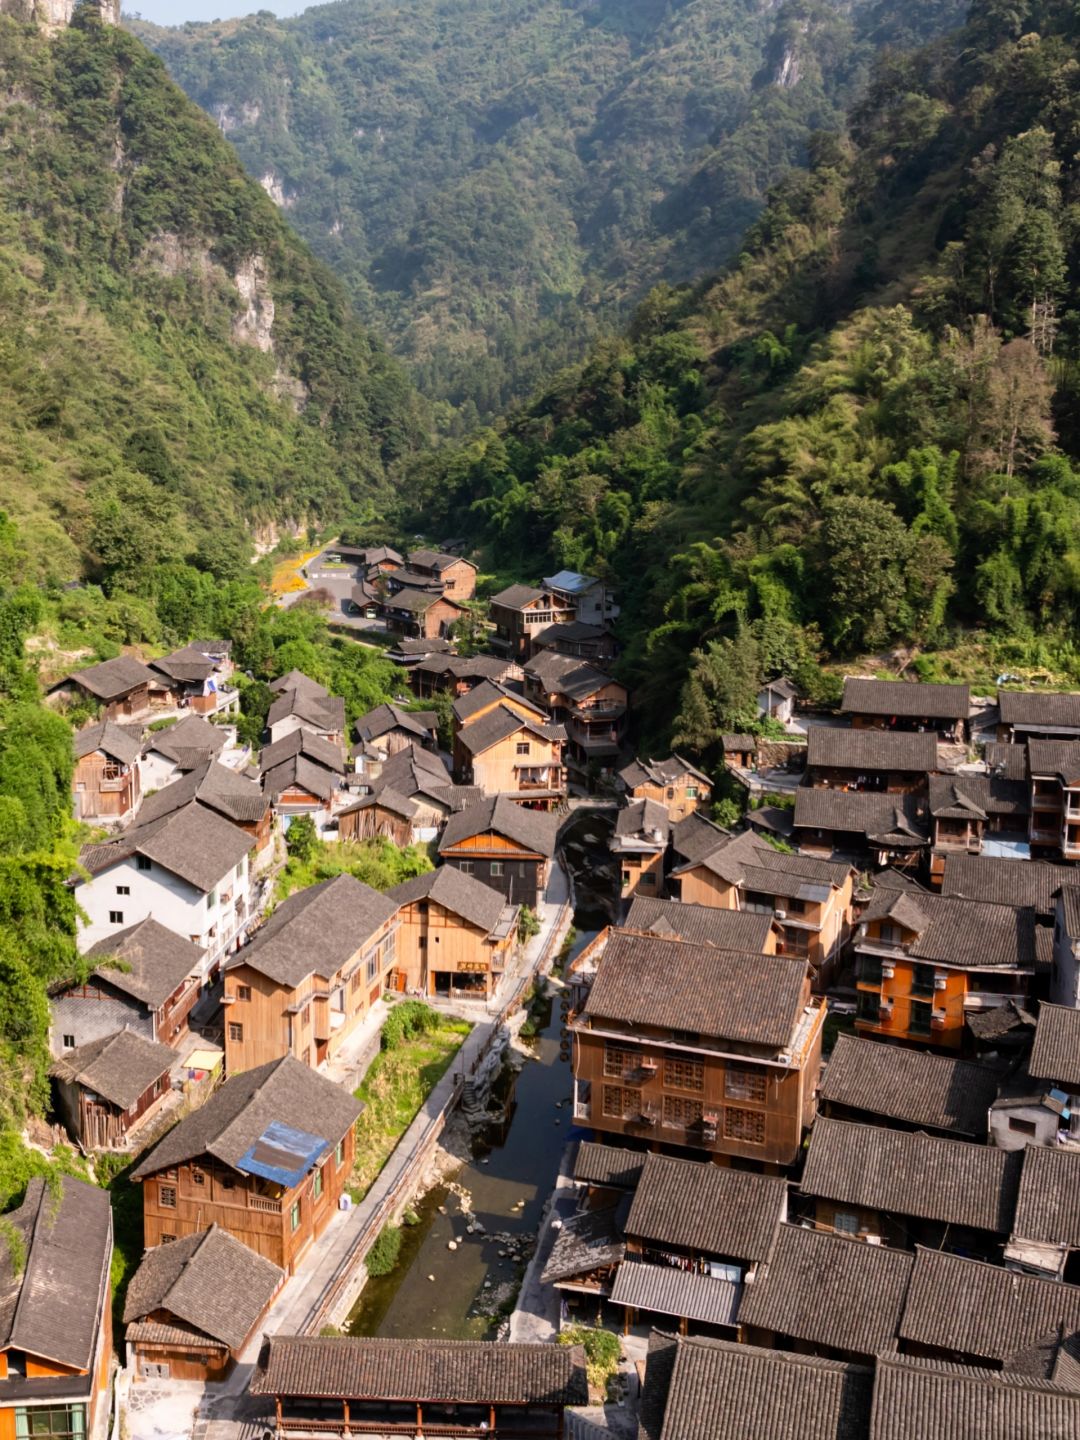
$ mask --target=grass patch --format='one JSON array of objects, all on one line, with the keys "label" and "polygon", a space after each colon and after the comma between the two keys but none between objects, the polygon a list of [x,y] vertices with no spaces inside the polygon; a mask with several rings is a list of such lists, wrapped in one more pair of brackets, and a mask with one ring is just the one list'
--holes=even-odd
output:
[{"label": "grass patch", "polygon": [[393,1048],[382,1050],[376,1057],[355,1094],[366,1106],[356,1126],[356,1159],[349,1191],[355,1201],[362,1199],[432,1090],[448,1069],[471,1027],[468,1023],[445,1019],[440,1014],[436,1028],[405,1038]]}]

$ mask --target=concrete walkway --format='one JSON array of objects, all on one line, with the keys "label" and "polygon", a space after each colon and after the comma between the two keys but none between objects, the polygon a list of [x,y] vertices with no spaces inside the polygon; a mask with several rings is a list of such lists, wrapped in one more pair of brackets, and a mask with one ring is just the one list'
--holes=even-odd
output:
[{"label": "concrete walkway", "polygon": [[509,1339],[511,1343],[553,1342],[559,1330],[560,1296],[554,1286],[542,1282],[540,1277],[549,1258],[558,1233],[553,1221],[564,1222],[577,1211],[578,1196],[574,1187],[570,1162],[576,1148],[576,1140],[567,1147],[563,1155],[553,1191],[546,1205],[537,1245],[523,1278],[515,1309],[510,1318]]}]

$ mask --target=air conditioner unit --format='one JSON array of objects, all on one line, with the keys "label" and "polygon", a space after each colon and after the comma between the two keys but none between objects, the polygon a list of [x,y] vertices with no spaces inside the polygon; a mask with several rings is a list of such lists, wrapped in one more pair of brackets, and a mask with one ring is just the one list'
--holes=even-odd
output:
[{"label": "air conditioner unit", "polygon": [[947,977],[943,975],[934,977],[934,990],[945,990],[947,987]]},{"label": "air conditioner unit", "polygon": [[863,1237],[866,1244],[870,1245],[881,1246],[883,1245],[883,1236],[867,1234]]},{"label": "air conditioner unit", "polygon": [[785,920],[787,917],[787,912],[783,909],[776,909],[774,912],[775,918],[779,920]]},{"label": "air conditioner unit", "polygon": [[879,1013],[883,1016],[891,1016],[893,1009],[893,1001],[890,999],[882,999],[879,1005]]},{"label": "air conditioner unit", "polygon": [[885,964],[883,963],[881,967],[881,974],[883,979],[890,979],[894,977],[895,973],[895,967],[891,964]]},{"label": "air conditioner unit", "polygon": [[946,1016],[944,1011],[932,1012],[931,1019],[931,1028],[938,1029],[944,1028],[946,1020]]}]

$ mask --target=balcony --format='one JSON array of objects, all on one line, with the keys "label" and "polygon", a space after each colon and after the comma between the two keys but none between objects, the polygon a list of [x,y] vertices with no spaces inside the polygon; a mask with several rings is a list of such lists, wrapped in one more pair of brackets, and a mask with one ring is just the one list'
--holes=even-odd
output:
[{"label": "balcony", "polygon": [[248,1209],[262,1213],[281,1215],[282,1211],[282,1201],[256,1194],[248,1193]]}]

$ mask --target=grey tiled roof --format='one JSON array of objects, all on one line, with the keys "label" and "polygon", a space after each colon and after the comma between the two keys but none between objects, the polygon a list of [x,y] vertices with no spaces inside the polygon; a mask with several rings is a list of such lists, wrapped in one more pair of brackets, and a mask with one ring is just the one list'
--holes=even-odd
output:
[{"label": "grey tiled roof", "polygon": [[163,730],[150,733],[143,747],[146,753],[158,753],[179,764],[193,753],[202,753],[209,757],[218,755],[227,743],[225,730],[194,714],[187,714],[175,724]]},{"label": "grey tiled roof", "polygon": [[512,840],[523,849],[549,858],[554,855],[559,827],[559,817],[549,812],[526,809],[505,796],[490,797],[451,816],[447,823],[440,845],[440,854],[466,840],[491,832]]},{"label": "grey tiled roof", "polygon": [[734,1326],[742,1287],[737,1283],[657,1264],[627,1260],[619,1266],[612,1288],[611,1304],[630,1306],[636,1310],[708,1324]]},{"label": "grey tiled roof", "polygon": [[327,697],[329,693],[323,685],[309,677],[303,672],[295,668],[269,682],[269,688],[274,694],[279,694],[294,690],[316,696]]},{"label": "grey tiled roof", "polygon": [[946,857],[941,894],[947,898],[962,898],[979,902],[1019,907],[1030,906],[1040,915],[1053,915],[1055,907],[1053,896],[1061,886],[1076,881],[1079,872],[1074,867],[1038,861],[1019,861],[998,857],[951,854]]},{"label": "grey tiled roof", "polygon": [[168,929],[151,917],[98,941],[86,954],[96,964],[93,973],[114,987],[154,1009],[160,1008],[189,975],[200,968],[204,953],[202,949]]},{"label": "grey tiled roof", "polygon": [[704,773],[676,754],[662,760],[636,758],[618,774],[629,790],[648,783],[663,787],[674,784],[688,776],[710,787],[712,783]]},{"label": "grey tiled roof", "polygon": [[584,660],[576,657],[566,656],[554,650],[542,650],[524,666],[525,674],[534,676],[548,693],[564,695],[575,701],[586,699],[604,687],[615,683],[611,676]]},{"label": "grey tiled roof", "polygon": [[939,1221],[1005,1235],[1011,1230],[1019,1179],[1021,1153],[955,1140],[819,1117],[812,1132],[800,1189],[805,1195],[899,1215]]},{"label": "grey tiled roof", "polygon": [[[907,1303],[900,1326],[900,1337],[914,1344],[1003,1363],[1005,1370],[1032,1364],[1031,1373],[1047,1375],[1060,1332],[1071,1334],[1080,1328],[1080,1286],[1038,1278],[986,1263],[920,1247],[917,1251]],[[1049,1360],[1032,1360],[1028,1353],[1045,1347]]]},{"label": "grey tiled roof", "polygon": [[917,847],[928,842],[927,810],[925,802],[914,796],[838,790],[803,786],[795,791],[794,825],[796,829],[809,828],[851,833],[892,846]]},{"label": "grey tiled roof", "polygon": [[161,1310],[237,1352],[243,1345],[285,1278],[284,1271],[214,1224],[208,1229],[149,1250],[129,1283],[124,1306],[124,1323],[142,1320]]},{"label": "grey tiled roof", "polygon": [[1063,1245],[1071,1249],[1080,1249],[1080,1151],[1030,1145],[1023,1151],[1023,1164],[1013,1230],[1017,1238],[1042,1243]]},{"label": "grey tiled roof", "polygon": [[985,762],[993,774],[1002,778],[1017,781],[1026,781],[1028,777],[1026,744],[990,741],[985,745],[983,753]]},{"label": "grey tiled roof", "polygon": [[484,679],[465,694],[455,700],[452,707],[455,718],[463,725],[487,706],[506,700],[519,709],[531,714],[542,723],[547,720],[547,713],[543,708],[517,691],[494,680]]},{"label": "grey tiled roof", "polygon": [[387,897],[400,907],[421,899],[433,901],[486,933],[492,931],[499,922],[507,908],[505,900],[496,890],[451,866],[442,866],[401,883],[387,892]]},{"label": "grey tiled roof", "polygon": [[[872,1373],[870,1368],[706,1338],[660,1337],[658,1346],[650,1341],[640,1440],[865,1440],[871,1404]],[[660,1391],[662,1421],[651,1419],[649,1388]]]},{"label": "grey tiled roof", "polygon": [[586,1210],[563,1221],[556,1234],[553,1247],[540,1277],[544,1284],[554,1284],[597,1269],[616,1265],[623,1259],[626,1249],[623,1227],[627,1205],[621,1202],[615,1205]]},{"label": "grey tiled roof", "polygon": [[968,685],[932,684],[894,680],[885,681],[867,678],[849,677],[844,682],[841,710],[849,713],[924,718],[967,719],[970,708],[970,694]]},{"label": "grey tiled roof", "polygon": [[674,825],[672,831],[672,843],[674,851],[687,863],[699,861],[716,849],[724,842],[733,838],[731,834],[699,812],[693,812]]},{"label": "grey tiled roof", "polygon": [[1056,776],[1063,784],[1072,785],[1080,782],[1080,740],[1030,740],[1027,747],[1029,773],[1033,776]]},{"label": "grey tiled roof", "polygon": [[869,1440],[987,1440],[1033,1440],[1037,1437],[1063,1437],[1080,1433],[1080,1393],[1047,1382],[980,1368],[936,1365],[931,1361],[903,1356],[881,1356],[877,1359]]},{"label": "grey tiled roof", "polygon": [[872,1355],[894,1346],[915,1258],[908,1253],[790,1225],[782,1225],[771,1258],[750,1287],[745,1287],[738,1317],[740,1325],[750,1325],[793,1338],[862,1355]]},{"label": "grey tiled roof", "polygon": [[690,862],[677,868],[676,873],[702,865],[730,884],[773,891],[777,894],[795,896],[802,885],[840,887],[851,873],[851,867],[845,863],[778,851],[771,843],[750,829],[730,839],[722,836],[718,845],[695,862]]},{"label": "grey tiled roof", "polygon": [[168,1072],[176,1059],[176,1054],[169,1046],[153,1041],[129,1029],[124,1029],[105,1037],[93,1040],[66,1053],[54,1062],[50,1070],[52,1076],[94,1092],[122,1110],[134,1106],[160,1078]]},{"label": "grey tiled roof", "polygon": [[209,677],[217,667],[215,661],[192,645],[188,645],[152,662],[152,667],[174,682],[187,683],[198,683]]},{"label": "grey tiled roof", "polygon": [[807,731],[807,765],[813,767],[839,768],[860,771],[888,771],[930,773],[938,769],[937,737],[932,733],[839,728],[830,726],[812,725]]},{"label": "grey tiled roof", "polygon": [[360,740],[375,740],[394,730],[402,730],[422,742],[430,740],[432,731],[437,727],[436,717],[430,712],[415,713],[407,711],[396,705],[388,703],[380,705],[365,714],[356,722],[355,733]]},{"label": "grey tiled roof", "polygon": [[681,941],[612,930],[583,1012],[592,1019],[676,1029],[778,1050],[788,1045],[803,1009],[805,966],[789,958],[718,950]]},{"label": "grey tiled roof", "polygon": [[256,781],[242,776],[210,758],[144,800],[138,819],[141,825],[171,813],[194,801],[236,824],[257,823],[264,817],[269,807],[269,801]]},{"label": "grey tiled roof", "polygon": [[515,584],[508,587],[491,597],[491,604],[502,606],[509,609],[522,609],[536,601],[544,598],[548,592],[542,589],[522,584]]},{"label": "grey tiled roof", "polygon": [[574,1180],[593,1185],[633,1189],[637,1184],[644,1166],[646,1156],[642,1153],[616,1146],[611,1146],[589,1141],[580,1141],[574,1164]]},{"label": "grey tiled roof", "polygon": [[579,1347],[527,1343],[511,1344],[464,1341],[271,1336],[249,1385],[253,1394],[310,1397],[362,1397],[383,1399],[456,1401],[519,1405],[535,1403],[576,1405],[588,1403],[584,1353]]},{"label": "grey tiled roof", "polygon": [[475,756],[483,753],[497,744],[522,731],[547,741],[564,740],[566,735],[564,727],[523,717],[506,704],[501,704],[489,713],[479,717],[463,727],[458,733],[457,740],[466,751]]},{"label": "grey tiled roof", "polygon": [[148,667],[132,657],[123,655],[118,657],[70,674],[67,678],[105,702],[121,698],[142,685],[160,683],[161,678]]},{"label": "grey tiled roof", "polygon": [[786,1214],[787,1182],[784,1178],[758,1175],[704,1162],[649,1154],[636,1189],[626,1227],[628,1235],[705,1254],[750,1263],[758,1261],[770,1252],[778,1227]]},{"label": "grey tiled roof", "polygon": [[1057,1005],[1044,1002],[1040,1005],[1033,1046],[1029,1062],[1030,1073],[1036,1077],[1072,1087],[1080,1093],[1080,1010],[1073,1007]]},{"label": "grey tiled roof", "polygon": [[407,587],[395,593],[384,602],[387,610],[403,610],[413,614],[423,614],[436,603],[444,603],[460,610],[464,608],[450,596],[442,593],[431,593]]},{"label": "grey tiled roof", "polygon": [[193,802],[161,818],[129,829],[113,840],[85,847],[80,854],[80,863],[94,876],[117,862],[139,853],[204,892],[214,889],[253,847],[253,838],[225,819]]},{"label": "grey tiled roof", "polygon": [[75,734],[73,743],[76,759],[98,751],[126,765],[131,765],[139,758],[142,748],[140,741],[128,730],[108,719],[86,726]]},{"label": "grey tiled roof", "polygon": [[1029,789],[1026,781],[1015,781],[987,775],[962,775],[932,776],[929,781],[929,811],[936,818],[984,819],[992,815],[1027,816],[1030,808]]},{"label": "grey tiled roof", "polygon": [[397,903],[388,896],[380,893],[346,873],[296,892],[280,903],[252,940],[230,957],[225,968],[247,966],[287,989],[294,989],[312,974],[328,980],[346,964],[397,911]]},{"label": "grey tiled roof", "polygon": [[997,693],[998,708],[1001,720],[1004,724],[1056,728],[1080,728],[1080,694],[1055,692],[1030,692],[999,689]]},{"label": "grey tiled roof", "polygon": [[656,832],[657,843],[666,844],[670,835],[671,826],[666,805],[649,799],[640,799],[619,810],[614,831],[616,836],[652,837],[652,832]]},{"label": "grey tiled roof", "polygon": [[904,947],[909,957],[970,968],[1033,966],[1038,958],[1034,911],[921,893],[876,891],[862,916],[862,920],[893,919],[906,930],[914,932],[917,937]]},{"label": "grey tiled roof", "polygon": [[272,727],[283,719],[294,716],[326,733],[345,733],[345,715],[344,700],[340,697],[317,694],[308,689],[301,687],[282,691],[272,704],[267,716],[267,726]]},{"label": "grey tiled roof", "polygon": [[278,1122],[321,1137],[332,1147],[347,1134],[364,1107],[345,1090],[290,1055],[231,1077],[201,1107],[179,1122],[135,1168],[131,1179],[138,1180],[207,1153],[233,1168],[272,1122]]},{"label": "grey tiled roof", "polygon": [[261,770],[264,776],[290,759],[301,757],[336,774],[344,774],[345,762],[339,747],[323,737],[304,729],[297,729],[280,740],[265,747],[261,753]]},{"label": "grey tiled roof", "polygon": [[820,1100],[892,1119],[980,1138],[986,1135],[988,1110],[997,1095],[998,1073],[990,1067],[878,1042],[841,1033],[826,1067],[820,1091]]},{"label": "grey tiled roof", "polygon": [[98,1337],[98,1325],[107,1296],[112,1240],[112,1218],[108,1192],[80,1180],[63,1176],[56,1192],[39,1177],[30,1179],[22,1204],[4,1217],[22,1240],[25,1259],[19,1271],[14,1267],[9,1244],[0,1245],[0,1346],[78,1370],[90,1369]]},{"label": "grey tiled roof", "polygon": [[771,915],[744,910],[738,911],[639,896],[633,899],[624,923],[625,928],[647,932],[726,949],[764,952],[774,924]]}]

